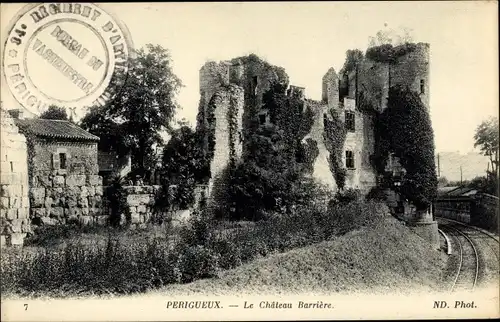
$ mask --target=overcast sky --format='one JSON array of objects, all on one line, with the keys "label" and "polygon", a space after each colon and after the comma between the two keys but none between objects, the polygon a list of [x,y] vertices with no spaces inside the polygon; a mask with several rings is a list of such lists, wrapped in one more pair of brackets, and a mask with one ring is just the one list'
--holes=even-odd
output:
[{"label": "overcast sky", "polygon": [[[236,3],[153,3],[99,4],[105,9],[120,18],[128,27],[136,49],[148,43],[159,44],[171,51],[175,73],[181,78],[185,85],[177,99],[184,109],[178,114],[194,124],[199,98],[199,69],[208,60],[224,60],[253,52],[271,63],[285,68],[293,84],[306,87],[306,95],[313,99],[321,99],[321,78],[330,67],[340,70],[344,62],[346,50],[357,48],[365,50],[370,36],[374,36],[379,29],[409,27],[416,42],[429,42],[431,51],[430,66],[430,107],[437,151],[460,151],[464,153],[472,150],[474,130],[481,121],[492,115],[498,116],[498,27],[497,2],[465,1],[430,2],[346,2]],[[2,38],[8,22],[22,4],[2,4]],[[4,104],[10,104],[6,98],[2,97]]]}]

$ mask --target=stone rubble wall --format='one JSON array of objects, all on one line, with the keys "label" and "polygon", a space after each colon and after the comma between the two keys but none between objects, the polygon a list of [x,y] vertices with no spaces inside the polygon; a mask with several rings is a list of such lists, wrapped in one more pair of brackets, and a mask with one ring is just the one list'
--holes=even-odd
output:
[{"label": "stone rubble wall", "polygon": [[151,217],[153,212],[153,208],[155,201],[155,195],[159,190],[161,186],[125,186],[124,189],[127,195],[126,200],[128,208],[130,212],[130,222],[131,228],[145,228],[147,223],[151,222]]},{"label": "stone rubble wall", "polygon": [[[77,222],[83,225],[105,225],[107,221],[107,214],[102,211],[102,204],[103,192],[102,177],[98,175],[97,158],[97,143],[47,142],[35,141],[35,156],[34,169],[30,187],[31,217],[33,223],[37,225],[51,225],[68,224]],[[67,169],[60,169],[53,159],[62,151],[67,153]]]},{"label": "stone rubble wall", "polygon": [[27,146],[25,136],[18,132],[18,128],[15,124],[13,119],[6,111],[1,110],[0,120],[1,124],[1,128],[0,139],[1,139],[0,152],[1,167],[0,172],[0,233],[1,246],[22,245],[27,233],[31,231],[29,219],[28,220],[30,203],[28,196],[28,179]]},{"label": "stone rubble wall", "polygon": [[[125,186],[123,187],[127,196],[126,199],[127,206],[130,212],[130,228],[134,229],[137,228],[146,228],[152,221],[154,213],[154,206],[157,194],[161,187],[158,185],[145,185],[143,186]],[[171,211],[169,214],[174,225],[180,225],[186,222],[190,217],[191,213],[191,209],[183,209],[181,210]],[[207,186],[199,186],[195,188],[195,204],[193,208],[195,208],[199,206],[201,195],[206,194]]]}]

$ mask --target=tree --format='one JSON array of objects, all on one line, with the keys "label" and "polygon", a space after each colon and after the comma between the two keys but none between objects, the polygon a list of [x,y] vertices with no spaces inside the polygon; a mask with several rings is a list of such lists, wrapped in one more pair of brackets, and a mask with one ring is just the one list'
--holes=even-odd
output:
[{"label": "tree", "polygon": [[491,172],[493,175],[498,176],[498,163],[499,141],[499,123],[498,118],[491,118],[482,122],[476,129],[474,137],[475,142],[473,147],[479,147],[483,155],[488,156],[490,160],[491,168]]},{"label": "tree", "polygon": [[160,132],[165,131],[172,132],[171,123],[178,107],[175,97],[182,84],[181,80],[175,75],[172,69],[172,61],[168,50],[158,45],[149,45],[137,51],[135,57],[130,59],[127,75],[121,75],[117,77],[126,77],[122,90],[116,98],[103,108],[93,108],[81,123],[83,127],[93,133],[110,136],[106,140],[110,145],[125,146],[130,150],[132,159],[132,175],[138,175],[147,180],[150,176],[156,164],[156,155],[154,147],[163,144]]},{"label": "tree", "polygon": [[304,109],[304,103],[299,96],[286,93],[287,85],[277,82],[271,85],[269,90],[263,96],[264,108],[269,111],[271,124],[256,126],[256,130],[250,134],[246,142],[246,154],[243,160],[229,175],[227,200],[230,200],[230,205],[233,209],[230,216],[234,219],[245,219],[258,220],[264,218],[267,211],[290,211],[294,205],[312,200],[315,190],[313,181],[306,178],[305,173],[311,170],[314,159],[317,154],[317,147],[313,142],[303,140],[312,127],[313,115],[310,109]]},{"label": "tree", "polygon": [[210,175],[209,163],[206,159],[206,155],[203,151],[202,138],[199,132],[195,132],[189,126],[184,126],[172,132],[172,137],[164,148],[163,152],[161,174],[161,182],[162,186],[167,187],[174,185],[177,187],[174,192],[174,196],[164,196],[164,198],[171,198],[169,205],[173,204],[183,209],[191,205],[194,200],[194,189],[197,184],[206,183]]},{"label": "tree", "polygon": [[397,29],[388,28],[387,24],[384,24],[386,28],[378,31],[375,37],[369,37],[369,47],[374,47],[384,45],[388,45],[388,44],[396,46],[407,43],[412,43],[413,41],[412,30],[406,27],[401,27]]},{"label": "tree", "polygon": [[[390,89],[387,109],[380,116],[377,130],[383,142],[379,148],[380,158],[385,161],[390,153],[399,159],[400,163],[406,172],[402,180],[400,191],[402,195],[415,205],[418,210],[426,210],[437,195],[437,179],[434,154],[434,140],[430,117],[425,106],[421,101],[418,95],[406,87],[397,86]],[[379,170],[383,169],[382,165]]]},{"label": "tree", "polygon": [[41,113],[40,118],[42,119],[63,120],[69,120],[66,110],[64,107],[59,107],[54,105],[50,105],[47,110]]}]

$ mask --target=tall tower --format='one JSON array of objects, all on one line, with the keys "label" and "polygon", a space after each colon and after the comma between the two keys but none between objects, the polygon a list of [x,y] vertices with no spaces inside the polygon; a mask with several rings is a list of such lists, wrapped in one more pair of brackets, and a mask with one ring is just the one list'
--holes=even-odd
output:
[{"label": "tall tower", "polygon": [[390,86],[401,85],[406,85],[413,91],[419,94],[420,97],[425,106],[429,109],[429,102],[430,94],[429,90],[430,66],[430,45],[427,43],[417,43],[414,48],[398,58],[391,68],[390,79]]},{"label": "tall tower", "polygon": [[198,120],[200,126],[213,131],[215,144],[213,147],[209,141],[205,142],[205,148],[213,148],[213,158],[210,165],[211,179],[209,183],[209,194],[222,176],[224,171],[235,161],[241,157],[242,151],[241,131],[244,100],[244,93],[243,88],[234,84],[230,84],[231,68],[229,62],[223,62],[219,64],[212,62],[207,62],[200,70],[200,102],[199,111],[201,116]]}]

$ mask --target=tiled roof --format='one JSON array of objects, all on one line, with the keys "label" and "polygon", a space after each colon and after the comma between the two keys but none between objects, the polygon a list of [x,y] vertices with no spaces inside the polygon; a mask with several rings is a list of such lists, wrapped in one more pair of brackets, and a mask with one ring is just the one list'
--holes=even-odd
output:
[{"label": "tiled roof", "polygon": [[21,129],[21,131],[26,131],[38,137],[53,139],[59,139],[77,141],[91,141],[98,142],[100,138],[86,131],[74,124],[68,121],[60,120],[38,119],[16,119],[15,122]]}]

